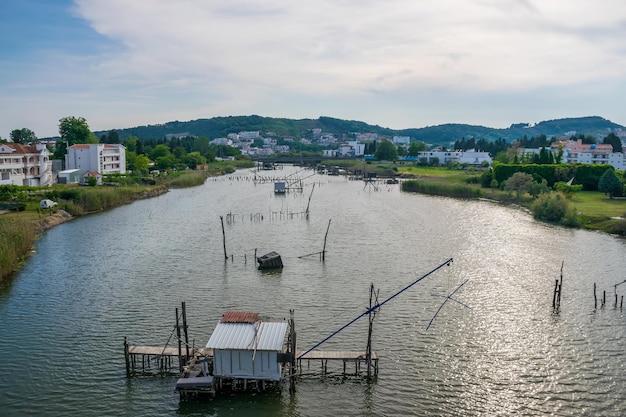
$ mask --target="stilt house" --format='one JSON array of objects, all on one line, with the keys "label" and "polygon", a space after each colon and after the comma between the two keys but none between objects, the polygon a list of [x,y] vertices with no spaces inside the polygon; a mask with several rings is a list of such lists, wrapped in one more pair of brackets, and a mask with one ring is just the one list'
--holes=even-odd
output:
[{"label": "stilt house", "polygon": [[278,361],[285,351],[285,340],[288,329],[288,323],[284,321],[277,322],[259,320],[259,313],[227,311],[216,326],[206,346],[214,351],[214,377],[225,379],[236,379],[266,381],[280,381],[282,373],[282,364]]}]

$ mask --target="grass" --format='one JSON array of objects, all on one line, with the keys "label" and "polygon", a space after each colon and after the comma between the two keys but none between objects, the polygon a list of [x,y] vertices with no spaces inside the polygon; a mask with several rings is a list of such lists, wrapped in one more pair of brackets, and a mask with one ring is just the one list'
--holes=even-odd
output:
[{"label": "grass", "polygon": [[572,204],[576,207],[576,211],[587,217],[602,219],[602,218],[619,217],[626,215],[626,199],[609,199],[606,194],[599,192],[587,191],[575,193],[571,199]]}]

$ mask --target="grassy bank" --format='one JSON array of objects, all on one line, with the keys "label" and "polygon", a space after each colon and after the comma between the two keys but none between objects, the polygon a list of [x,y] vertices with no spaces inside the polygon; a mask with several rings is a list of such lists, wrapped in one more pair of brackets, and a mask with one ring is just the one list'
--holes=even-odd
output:
[{"label": "grassy bank", "polygon": [[[505,203],[514,203],[531,210],[535,201],[530,195],[526,193],[518,197],[511,193],[495,188],[482,188],[478,182],[481,172],[468,170],[455,170],[444,168],[422,167],[402,167],[398,169],[402,176],[408,179],[403,182],[402,189],[408,192],[414,192],[458,198],[486,198]],[[581,191],[569,195],[569,203],[576,214],[576,223],[581,227],[619,235],[626,236],[626,220],[622,219],[626,214],[626,199],[609,199],[604,193],[591,191]]]}]

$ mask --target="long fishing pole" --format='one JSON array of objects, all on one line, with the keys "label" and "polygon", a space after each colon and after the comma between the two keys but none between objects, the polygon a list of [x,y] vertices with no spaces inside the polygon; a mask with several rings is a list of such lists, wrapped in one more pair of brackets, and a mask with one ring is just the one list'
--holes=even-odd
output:
[{"label": "long fishing pole", "polygon": [[377,304],[373,307],[369,308],[364,312],[325,338],[314,346],[298,356],[298,360],[315,349],[340,332],[361,318],[373,311],[378,309],[391,300],[422,280],[426,278],[438,270],[445,266],[449,266],[453,262],[453,258],[450,258],[429,272],[415,280],[388,298],[382,302]]}]

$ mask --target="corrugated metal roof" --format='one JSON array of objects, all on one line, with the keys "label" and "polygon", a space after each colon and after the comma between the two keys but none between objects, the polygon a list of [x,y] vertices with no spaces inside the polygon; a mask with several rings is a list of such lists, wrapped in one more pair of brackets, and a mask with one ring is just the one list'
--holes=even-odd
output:
[{"label": "corrugated metal roof", "polygon": [[259,313],[250,312],[232,311],[227,311],[223,316],[221,320],[222,323],[256,323],[259,319]]},{"label": "corrugated metal roof", "polygon": [[216,349],[241,350],[256,350],[281,351],[288,326],[287,322],[258,322],[253,324],[247,323],[227,323],[219,322],[214,330],[206,346],[207,348]]}]

